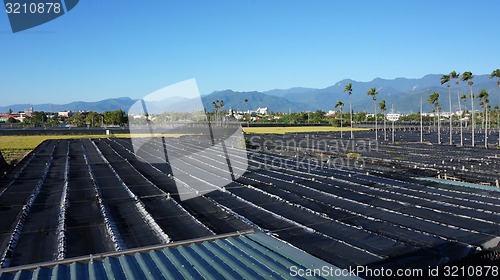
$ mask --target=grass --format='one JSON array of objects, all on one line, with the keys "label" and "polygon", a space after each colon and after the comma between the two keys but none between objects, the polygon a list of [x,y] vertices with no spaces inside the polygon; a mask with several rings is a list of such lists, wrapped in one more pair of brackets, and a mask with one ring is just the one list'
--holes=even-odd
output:
[{"label": "grass", "polygon": [[[41,135],[19,136],[0,136],[0,151],[9,150],[32,150],[45,140],[54,139],[58,140],[61,139],[76,139],[99,138],[104,138],[108,137],[119,138],[131,138],[130,134],[113,134],[109,135]],[[161,136],[172,137],[179,137],[183,134],[166,134]],[[134,137],[149,137],[149,134],[137,134],[139,135],[134,135]],[[159,134],[154,136],[160,136]]]},{"label": "grass", "polygon": [[[18,162],[31,151],[44,141],[52,139],[58,140],[63,139],[70,139],[103,138],[107,137],[120,138],[131,138],[130,134],[112,134],[110,135],[40,135],[18,136],[0,136],[0,151],[8,164],[15,164]],[[165,134],[160,136],[172,137],[179,137],[183,134]],[[149,134],[139,134],[133,136],[138,138],[143,137],[149,137]],[[161,135],[154,135],[159,136]]]},{"label": "grass", "polygon": [[21,159],[27,155],[31,150],[27,149],[28,150],[6,150],[2,151],[2,155],[6,163],[10,165],[14,165],[18,163]]},{"label": "grass", "polygon": [[[337,132],[341,131],[348,132],[350,131],[350,127],[346,127],[340,128],[341,127],[323,126],[294,126],[290,127],[243,127],[243,131],[248,134],[281,134],[290,133],[325,132]],[[361,128],[353,128],[353,131],[364,131],[369,129]]]},{"label": "grass", "polygon": [[356,160],[360,158],[361,156],[361,154],[359,153],[349,152],[348,154],[347,152],[347,157],[350,159],[356,159]]},{"label": "grass", "polygon": [[[0,152],[2,152],[7,163],[14,163],[19,161],[28,153],[45,140],[54,139],[72,139],[95,138],[115,137],[116,138],[131,138],[131,134],[113,134],[109,135],[41,135],[19,136],[0,136]],[[250,134],[279,134],[303,132],[336,132],[340,131],[349,132],[351,127],[343,127],[343,128],[328,126],[293,126],[291,127],[243,127],[243,132]],[[162,135],[156,135],[154,136],[177,137],[181,136],[184,134],[166,134]],[[134,136],[134,138],[147,137],[151,136],[148,134],[139,134]],[[368,130],[362,128],[353,128],[354,131]]]}]

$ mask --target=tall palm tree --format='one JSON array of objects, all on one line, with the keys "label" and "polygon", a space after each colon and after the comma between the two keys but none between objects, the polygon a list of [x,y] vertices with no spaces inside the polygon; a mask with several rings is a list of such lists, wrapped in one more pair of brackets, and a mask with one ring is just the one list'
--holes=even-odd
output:
[{"label": "tall palm tree", "polygon": [[219,100],[215,100],[217,101],[213,101],[212,104],[213,104],[215,113],[217,114],[219,107]]},{"label": "tall palm tree", "polygon": [[434,105],[437,112],[438,120],[438,144],[441,144],[440,125],[440,105],[438,101],[439,97],[439,93],[435,92],[433,92],[428,98],[428,103]]},{"label": "tall palm tree", "polygon": [[220,118],[220,113],[223,112],[224,106],[224,101],[222,100],[218,100],[218,99],[212,102],[212,103],[214,107],[216,122],[221,124],[222,120],[218,119]]},{"label": "tall palm tree", "polygon": [[340,128],[341,126],[340,135],[342,139],[343,137],[343,130],[342,132],[343,124],[343,118],[342,109],[345,104],[339,100],[338,100],[336,104],[335,103],[335,108],[339,107],[340,111]]},{"label": "tall palm tree", "polygon": [[449,106],[449,144],[453,146],[452,133],[453,128],[452,124],[453,122],[452,111],[451,91],[450,85],[450,81],[451,81],[450,75],[442,75],[440,83],[442,85],[446,83],[447,85],[448,90]]},{"label": "tall palm tree", "polygon": [[488,90],[482,89],[478,96],[478,97],[481,101],[480,105],[483,107],[484,111],[484,119],[485,127],[484,131],[485,135],[485,144],[484,142],[485,148],[488,148],[487,144],[488,134],[488,120],[489,100],[489,95],[487,91]]},{"label": "tall palm tree", "polygon": [[384,141],[387,141],[386,128],[386,104],[385,100],[382,100],[379,104],[379,108],[381,112],[382,110],[384,117],[384,129],[383,127],[384,133]]},{"label": "tall palm tree", "polygon": [[[452,79],[456,80],[455,82],[457,93],[457,98],[460,114],[462,115],[461,101],[460,97],[459,86],[459,81],[460,73],[455,72],[457,71],[453,71],[449,73],[450,79]],[[459,121],[460,131],[460,146],[463,146],[463,128],[462,119],[461,116]]]},{"label": "tall palm tree", "polygon": [[491,78],[489,79],[494,78],[498,78],[499,80],[497,83],[498,86],[500,86],[500,73],[500,69],[497,69],[495,70],[491,73],[489,77]]},{"label": "tall palm tree", "polygon": [[[500,109],[499,105],[497,105],[494,107],[494,111],[496,115],[496,126],[499,132],[499,135],[500,133]],[[498,146],[500,146],[500,135],[499,136],[499,141]]]},{"label": "tall palm tree", "polygon": [[369,95],[367,96],[371,96],[374,103],[374,107],[375,127],[375,138],[378,142],[378,133],[377,116],[377,112],[376,108],[377,108],[376,100],[376,96],[379,92],[377,91],[375,87],[374,87],[370,89],[367,94]]},{"label": "tall palm tree", "polygon": [[[500,89],[500,69],[497,69],[495,70],[491,73],[489,77],[490,79],[492,78],[496,78],[498,79],[497,84],[499,87]],[[500,146],[500,129],[497,123],[498,135],[498,143],[499,143],[498,145]]]},{"label": "tall palm tree", "polygon": [[423,142],[423,107],[422,96],[420,96],[420,142]]},{"label": "tall palm tree", "polygon": [[[462,117],[467,115],[465,114],[469,112],[468,111],[466,105],[467,100],[467,96],[466,94],[462,94],[460,97],[460,100],[462,100],[464,105],[463,108],[464,108],[464,112],[462,112]],[[466,127],[468,126],[468,122],[466,122]]]},{"label": "tall palm tree", "polygon": [[352,92],[352,83],[350,83],[346,85],[344,89],[344,92],[347,92],[349,96],[349,102],[350,114],[349,112],[350,118],[350,138],[353,139],[354,139],[353,134],[353,129],[352,106],[352,100],[351,96]]},{"label": "tall palm tree", "polygon": [[[247,111],[249,110],[248,105],[248,101],[250,101],[246,98],[242,101],[244,101],[246,110]],[[243,121],[244,120],[246,119],[245,115],[245,111],[242,110]],[[248,121],[247,124],[247,128],[249,125],[249,120],[246,121]]]},{"label": "tall palm tree", "polygon": [[462,74],[461,80],[465,83],[466,81],[470,88],[471,110],[471,118],[472,140],[471,140],[473,148],[475,145],[475,121],[474,102],[474,96],[472,87],[473,83],[472,79],[474,78],[473,74],[469,71],[467,71]]}]

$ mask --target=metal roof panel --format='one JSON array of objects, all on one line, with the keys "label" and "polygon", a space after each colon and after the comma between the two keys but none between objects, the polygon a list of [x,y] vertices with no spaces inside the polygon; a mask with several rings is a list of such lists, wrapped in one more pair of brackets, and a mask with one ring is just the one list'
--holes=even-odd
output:
[{"label": "metal roof panel", "polygon": [[306,269],[320,269],[324,266],[336,267],[267,234],[258,232],[249,234],[231,237],[226,234],[218,239],[212,237],[205,240],[196,240],[190,243],[185,241],[174,244],[168,244],[163,247],[143,248],[100,256],[90,256],[87,260],[83,257],[56,262],[39,264],[39,266],[12,268],[0,270],[0,280],[25,279],[129,279],[227,279],[291,279],[290,266]]}]

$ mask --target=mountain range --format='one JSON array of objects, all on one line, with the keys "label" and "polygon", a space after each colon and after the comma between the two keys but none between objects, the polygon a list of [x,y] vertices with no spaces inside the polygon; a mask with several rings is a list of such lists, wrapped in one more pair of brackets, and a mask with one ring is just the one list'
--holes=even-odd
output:
[{"label": "mountain range", "polygon": [[[393,104],[395,112],[404,113],[418,112],[420,108],[420,99],[423,98],[423,108],[426,112],[432,109],[432,105],[428,104],[427,99],[431,93],[438,92],[440,96],[439,101],[444,111],[449,111],[448,88],[440,83],[441,74],[430,74],[421,78],[415,79],[400,78],[392,79],[385,79],[377,78],[369,82],[360,82],[348,79],[340,81],[331,86],[322,89],[312,88],[302,88],[278,89],[261,92],[256,91],[242,92],[227,90],[217,91],[202,96],[203,106],[209,111],[214,110],[213,101],[223,99],[226,110],[230,108],[240,110],[256,109],[260,107],[267,107],[270,112],[290,112],[324,110],[334,110],[334,104],[339,100],[345,103],[344,111],[348,111],[349,101],[348,94],[343,91],[347,83],[352,83],[352,100],[354,112],[365,111],[372,112],[374,106],[372,98],[366,95],[370,88],[375,87],[379,93],[377,97],[377,103],[382,100],[386,101],[387,110],[390,111]],[[127,111],[137,100],[125,97],[92,102],[84,102],[80,101],[67,104],[18,104],[0,107],[0,112],[7,112],[10,108],[15,112],[25,110],[33,106],[36,111],[93,111],[100,112],[120,109]],[[490,94],[490,101],[492,106],[499,105],[500,90],[495,79],[489,79],[489,75],[476,75],[473,80],[473,91],[477,97],[479,90],[486,89]],[[181,98],[168,107],[190,110],[199,105],[199,102]],[[457,93],[456,86],[452,80],[451,87],[451,94],[453,111],[458,110]],[[459,94],[470,95],[470,87],[461,81],[458,86]],[[465,108],[470,109],[470,99],[466,99]],[[479,110],[479,101],[475,100],[475,105]]]}]

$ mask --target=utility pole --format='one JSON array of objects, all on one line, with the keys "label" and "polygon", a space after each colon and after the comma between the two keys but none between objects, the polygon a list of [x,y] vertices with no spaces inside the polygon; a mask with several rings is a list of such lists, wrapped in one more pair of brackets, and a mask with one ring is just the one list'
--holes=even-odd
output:
[{"label": "utility pole", "polygon": [[392,121],[392,143],[394,144],[395,139],[394,135],[395,131],[394,123],[395,125],[394,112],[394,104],[392,104],[392,110],[391,112],[393,116]]},{"label": "utility pole", "polygon": [[423,108],[422,101],[422,97],[421,95],[420,102],[420,141],[422,144],[423,140]]}]

